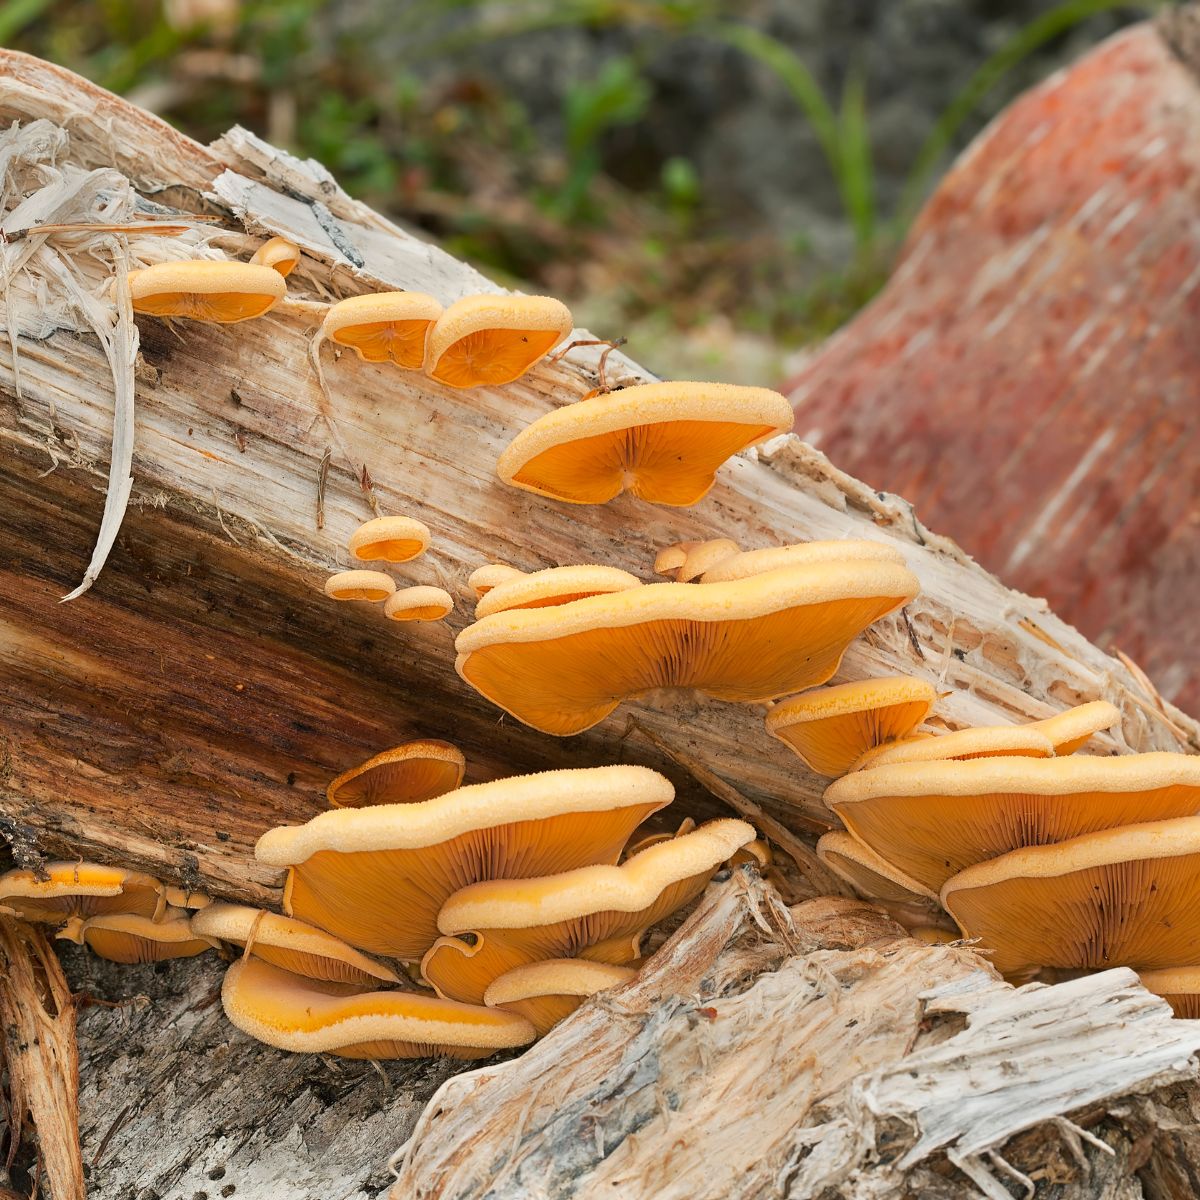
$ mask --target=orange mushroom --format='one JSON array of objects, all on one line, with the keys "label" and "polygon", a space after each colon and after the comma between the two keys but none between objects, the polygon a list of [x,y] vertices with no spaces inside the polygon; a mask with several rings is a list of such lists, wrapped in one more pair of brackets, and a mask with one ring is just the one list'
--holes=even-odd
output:
[{"label": "orange mushroom", "polygon": [[419,292],[390,291],[350,297],[332,305],[326,314],[321,330],[322,336],[336,343],[353,349],[362,360],[370,362],[389,362],[407,370],[421,370],[424,364],[428,337],[431,329],[443,311],[440,303],[431,296]]},{"label": "orange mushroom", "polygon": [[478,601],[475,614],[478,619],[500,611],[557,606],[590,596],[613,593],[641,586],[641,580],[628,572],[612,567],[587,564],[552,568],[518,576],[490,588]]},{"label": "orange mushroom", "polygon": [[301,256],[298,246],[285,238],[277,236],[271,238],[260,246],[250,260],[252,264],[270,267],[282,277],[288,277],[299,263]]},{"label": "orange mushroom", "polygon": [[354,557],[362,561],[384,561],[390,563],[404,563],[419,557],[427,550],[431,539],[430,531],[421,521],[401,516],[383,516],[366,522],[359,527],[350,538],[349,548]]},{"label": "orange mushroom", "polygon": [[384,616],[392,621],[405,622],[414,621],[418,622],[441,621],[453,611],[453,599],[444,589],[424,585],[407,587],[397,590],[385,600]]},{"label": "orange mushroom", "polygon": [[485,1005],[515,1013],[530,1020],[540,1038],[572,1012],[588,997],[631,981],[637,974],[636,969],[579,959],[555,959],[518,966],[496,978],[488,987],[484,996]]},{"label": "orange mushroom", "polygon": [[13,912],[24,920],[52,924],[61,924],[71,919],[118,913],[125,913],[155,918],[164,911],[163,887],[158,880],[146,874],[88,862],[48,862],[38,871],[19,869],[0,875],[0,906]]},{"label": "orange mushroom", "polygon": [[230,261],[188,260],[160,263],[128,273],[128,283],[134,311],[160,317],[193,319],[218,323],[234,323],[261,316],[285,296],[287,289],[282,275],[270,266]]},{"label": "orange mushroom", "polygon": [[219,946],[215,940],[195,933],[186,915],[170,916],[158,922],[147,916],[127,913],[106,913],[84,919],[74,918],[57,937],[87,946],[100,957],[110,961],[126,964],[149,963],[196,956]]},{"label": "orange mushroom", "polygon": [[465,760],[458,748],[447,742],[435,739],[423,739],[404,743],[376,755],[336,777],[328,786],[326,795],[331,808],[357,808],[383,804],[416,803],[434,798],[460,787],[465,769]]}]

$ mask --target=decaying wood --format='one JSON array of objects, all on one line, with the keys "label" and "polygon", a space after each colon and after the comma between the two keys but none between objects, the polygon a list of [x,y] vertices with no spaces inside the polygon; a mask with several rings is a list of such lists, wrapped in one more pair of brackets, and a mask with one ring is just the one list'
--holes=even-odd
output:
[{"label": "decaying wood", "polygon": [[[740,1197],[958,1197],[979,1194],[1007,1200],[1014,1179],[1042,1186],[1052,1165],[1058,1197],[1141,1196],[1139,1178],[1160,1158],[1178,1168],[1168,1130],[1154,1121],[1195,1102],[1200,1023],[1173,1021],[1166,1005],[1140,988],[1132,971],[1114,970],[1053,986],[1006,986],[967,947],[923,947],[878,912],[858,902],[825,897],[786,910],[751,872],[711,889],[701,908],[632,983],[581,1009],[521,1058],[452,1078],[433,1098],[401,1155],[392,1200],[619,1197],[662,1200]],[[1193,1139],[1198,1130],[1190,1113],[1183,1122]]]}]

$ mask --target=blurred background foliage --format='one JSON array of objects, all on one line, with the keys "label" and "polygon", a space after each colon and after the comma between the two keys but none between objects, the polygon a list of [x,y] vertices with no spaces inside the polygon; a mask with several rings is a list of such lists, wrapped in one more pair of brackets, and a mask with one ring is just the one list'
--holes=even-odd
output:
[{"label": "blurred background foliage", "polygon": [[1127,21],[1143,18],[1156,4],[1105,0],[101,0],[0,0],[0,42],[69,67],[159,113],[193,136],[208,141],[236,122],[328,166],[348,190],[514,285],[560,294],[593,329],[632,336],[636,355],[663,373],[774,383],[787,371],[787,354],[836,328],[879,288],[917,206],[948,157],[1010,98]]}]

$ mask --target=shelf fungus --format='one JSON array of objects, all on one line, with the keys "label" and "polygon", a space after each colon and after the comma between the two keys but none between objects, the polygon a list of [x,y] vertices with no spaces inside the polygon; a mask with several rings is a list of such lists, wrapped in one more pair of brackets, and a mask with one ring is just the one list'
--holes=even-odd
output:
[{"label": "shelf fungus", "polygon": [[656,574],[672,576],[676,582],[691,582],[725,560],[741,553],[740,547],[730,539],[721,538],[704,541],[687,541],[665,548],[656,555],[654,569]]},{"label": "shelf fungus", "polygon": [[400,588],[387,598],[384,604],[384,616],[390,620],[400,622],[433,622],[442,620],[453,611],[453,598],[442,588],[425,585]]},{"label": "shelf fungus", "polygon": [[128,282],[134,311],[163,318],[184,318],[226,324],[261,317],[286,295],[284,276],[270,266],[232,261],[186,260],[160,263],[128,274]]},{"label": "shelf fungus", "polygon": [[1114,705],[1106,701],[1095,701],[1072,707],[1051,717],[1030,723],[1023,727],[1036,730],[1053,744],[1056,755],[1065,756],[1073,753],[1079,749],[1095,734],[1112,727],[1120,721],[1120,712]]},{"label": "shelf fungus", "polygon": [[57,937],[85,945],[101,958],[123,964],[149,963],[196,956],[217,947],[219,943],[213,939],[196,933],[186,914],[180,914],[158,921],[146,916],[127,913],[108,913],[83,919],[73,918]]},{"label": "shelf fungus", "polygon": [[438,927],[442,934],[421,961],[422,976],[441,996],[473,1003],[481,1003],[488,986],[502,974],[524,963],[553,958],[577,957],[624,966],[639,959],[641,937],[648,929],[695,898],[727,859],[755,838],[754,829],[744,821],[727,819],[712,821],[691,832],[646,849],[619,865],[587,866],[545,877],[478,882],[449,896],[438,915]]},{"label": "shelf fungus", "polygon": [[277,236],[271,238],[257,249],[250,260],[251,264],[269,267],[285,278],[291,274],[299,264],[301,256],[299,246],[283,237]]},{"label": "shelf fungus", "polygon": [[212,903],[212,899],[208,894],[183,888],[175,885],[167,885],[163,891],[165,901],[168,906],[178,909],[196,911],[204,908]]},{"label": "shelf fungus", "polygon": [[1139,975],[1142,985],[1148,990],[1158,995],[1170,1004],[1175,1016],[1186,1019],[1200,1019],[1200,966],[1182,966],[1140,971]]},{"label": "shelf fungus", "polygon": [[418,371],[423,369],[430,330],[443,312],[442,305],[431,296],[419,292],[391,291],[349,297],[330,306],[321,327],[321,337],[352,349],[366,362],[390,362],[404,369]]},{"label": "shelf fungus", "polygon": [[1200,940],[1200,817],[1192,816],[1100,830],[1053,844],[1029,846],[967,868],[948,879],[941,892],[942,903],[968,938],[978,938],[980,951],[990,951],[993,964],[1004,976],[1017,976],[1033,968],[1100,969],[1124,965],[1139,969],[1166,969],[1194,957]]},{"label": "shelf fungus", "polygon": [[903,555],[896,549],[884,543],[866,539],[832,539],[806,542],[742,552],[727,557],[708,569],[702,578],[702,582],[729,582],[792,566],[849,561],[904,563]]},{"label": "shelf fungus", "polygon": [[675,791],[667,778],[642,766],[620,765],[544,772],[468,786],[420,803],[335,810],[321,814],[302,826],[272,829],[259,840],[255,856],[268,865],[289,868],[284,895],[285,913],[318,926],[363,950],[412,962],[418,961],[438,936],[437,913],[455,890],[480,880],[535,877],[592,864],[615,863],[631,833],[645,819],[671,802]]},{"label": "shelf fungus", "polygon": [[423,739],[408,742],[384,751],[336,777],[328,786],[326,796],[332,808],[358,808],[379,805],[422,802],[442,795],[461,786],[466,764],[461,751],[450,743],[436,739]]},{"label": "shelf fungus", "polygon": [[850,773],[829,785],[824,800],[855,837],[929,889],[940,889],[949,877],[974,864],[1022,847],[1060,841],[1098,830],[1192,815],[1200,809],[1200,756],[1155,752],[1108,758],[1073,756],[1043,759],[1016,756],[965,761],[906,763]]},{"label": "shelf fungus", "polygon": [[838,830],[823,834],[817,843],[816,852],[820,861],[864,898],[893,904],[937,906],[938,894],[906,874],[886,859],[845,831]]},{"label": "shelf fungus", "polygon": [[889,676],[848,683],[812,691],[786,699],[774,706],[765,718],[766,731],[790,747],[814,772],[829,777],[843,776],[865,752],[911,735],[930,713],[938,695],[929,682],[908,676]]},{"label": "shelf fungus", "polygon": [[521,377],[573,330],[572,313],[559,301],[550,297],[495,294],[468,296],[447,307],[430,330],[425,363],[426,374],[437,381],[455,388],[504,385]]},{"label": "shelf fungus", "polygon": [[718,468],[732,456],[761,441],[790,430],[795,416],[786,397],[767,389],[715,383],[673,382],[637,385],[570,404],[541,417],[516,436],[500,457],[496,471],[503,482],[542,496],[575,504],[604,504],[626,490],[641,500],[683,508],[699,502],[712,488]]},{"label": "shelf fungus", "polygon": [[245,948],[247,953],[296,974],[312,979],[364,988],[378,988],[381,984],[396,984],[400,982],[396,973],[337,938],[302,921],[251,907],[217,902],[192,918],[192,929],[198,934]]},{"label": "shelf fungus", "polygon": [[501,611],[558,606],[591,596],[614,593],[641,586],[643,582],[631,573],[612,567],[586,564],[550,568],[520,576],[493,586],[478,601],[475,614],[478,619]]},{"label": "shelf fungus", "polygon": [[516,967],[502,974],[489,985],[484,996],[485,1005],[515,1013],[529,1020],[540,1038],[572,1012],[588,997],[619,986],[637,977],[636,969],[575,958],[540,961]]},{"label": "shelf fungus", "polygon": [[222,989],[222,1003],[227,1017],[238,1029],[265,1044],[291,1052],[332,1054],[353,1059],[386,1059],[439,1056],[460,1059],[483,1059],[499,1050],[527,1045],[535,1039],[534,1027],[522,1016],[497,1009],[464,1005],[427,995],[398,991],[370,991],[348,996],[339,986],[305,978],[258,959],[244,958],[228,967]]},{"label": "shelf fungus", "polygon": [[891,562],[834,562],[795,567],[725,584],[656,583],[578,600],[566,606],[498,612],[480,619],[458,635],[456,670],[479,693],[527,725],[561,737],[581,732],[600,722],[625,700],[659,688],[689,688],[722,700],[750,702],[772,699],[822,683],[834,674],[851,639],[917,594],[919,582],[903,565]]},{"label": "shelf fungus", "polygon": [[418,520],[401,516],[384,516],[365,522],[350,536],[349,549],[355,558],[361,561],[382,561],[394,564],[409,562],[421,556],[428,548],[431,538],[429,528]]},{"label": "shelf fungus", "polygon": [[1048,758],[1054,756],[1054,745],[1042,732],[1028,725],[973,727],[933,736],[925,735],[913,736],[866,750],[850,768],[854,772],[901,764],[940,761],[967,761],[985,758],[1012,757]]},{"label": "shelf fungus", "polygon": [[160,916],[165,908],[162,884],[147,874],[92,863],[74,862],[47,862],[40,871],[17,869],[0,875],[0,909],[7,909],[26,921],[61,925],[72,918],[84,918],[115,913],[125,913],[152,918]]},{"label": "shelf fungus", "polygon": [[496,586],[525,577],[526,573],[506,564],[490,563],[480,567],[473,571],[468,579],[468,585],[479,600]]},{"label": "shelf fungus", "polygon": [[336,573],[327,578],[324,585],[325,594],[332,599],[340,601],[365,601],[378,603],[386,600],[396,592],[396,585],[394,579],[382,572],[367,570],[350,570]]}]

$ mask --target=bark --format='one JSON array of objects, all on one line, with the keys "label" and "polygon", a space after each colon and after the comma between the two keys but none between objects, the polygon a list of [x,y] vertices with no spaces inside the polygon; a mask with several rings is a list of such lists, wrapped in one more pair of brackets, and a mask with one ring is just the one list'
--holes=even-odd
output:
[{"label": "bark", "polygon": [[[1074,702],[1106,697],[1122,708],[1120,729],[1096,747],[1109,751],[1200,746],[1200,730],[1037,601],[1010,590],[925,526],[903,498],[872,491],[793,437],[744,455],[699,506],[676,512],[621,500],[599,509],[556,506],[504,487],[494,478],[495,459],[528,421],[594,387],[595,352],[577,352],[501,391],[448,392],[423,379],[323,351],[328,400],[309,365],[311,316],[301,308],[233,327],[138,324],[131,503],[95,585],[76,601],[58,599],[79,585],[101,529],[113,532],[120,505],[104,505],[114,450],[114,381],[133,330],[47,301],[24,285],[16,264],[27,247],[46,270],[116,272],[133,251],[120,240],[3,245],[11,352],[0,360],[0,831],[15,861],[88,856],[151,870],[169,881],[237,900],[278,903],[281,877],[252,858],[264,828],[315,815],[335,774],[397,740],[446,735],[464,748],[473,780],[527,769],[635,760],[660,767],[679,785],[673,817],[724,813],[737,795],[800,835],[829,825],[820,781],[764,733],[761,710],[681,698],[664,707],[630,704],[589,734],[550,739],[506,720],[465,687],[451,669],[453,634],[467,623],[467,574],[484,561],[503,560],[526,569],[591,559],[649,575],[655,552],[673,541],[731,536],[746,549],[816,537],[869,536],[899,545],[924,592],[904,613],[880,623],[850,649],[841,678],[915,671],[947,693],[938,713],[948,725],[1032,719]],[[151,999],[80,1018],[84,1158],[99,1199],[233,1195],[341,1199],[376,1195],[389,1149],[407,1137],[423,1101],[450,1069],[438,1064],[368,1066],[286,1056],[249,1043],[223,1023],[214,957],[160,970],[103,968],[80,953],[69,958],[75,983],[114,1001],[145,994]],[[237,129],[208,149],[66,73],[9,52],[0,57],[0,118],[69,131],[66,167],[105,171],[105,194],[220,218],[212,237],[235,254],[269,234],[287,234],[306,251],[291,294],[315,300],[393,286],[430,291],[444,302],[494,285],[348,198],[316,163],[300,163]],[[776,1026],[754,1025],[753,1005],[784,1002],[793,984],[816,1005],[823,971],[859,972],[900,997],[909,1025],[870,1025],[853,1068],[887,1079],[889,1062],[913,1037],[921,990],[965,977],[971,993],[1001,1007],[1010,996],[966,952],[905,943],[859,949],[829,965],[821,935],[789,930],[779,899],[743,876],[718,891],[657,962],[662,1004],[647,981],[622,1028],[664,1061],[722,1055],[733,1093],[747,1103],[746,1082],[774,1088]],[[1137,1147],[1151,1112],[1168,1112],[1175,1155],[1121,1149],[1121,1163],[1151,1162],[1166,1194],[1194,1159],[1187,1027],[1131,987],[1127,977],[1101,977],[1091,1045],[1136,1025],[1149,1049],[1114,1072],[1110,1089],[1057,1094],[1036,1112],[1105,1105],[1096,1125]],[[451,591],[459,610],[443,626],[390,628],[376,611],[333,605],[320,587],[326,572],[344,564],[349,533],[373,511],[360,481],[365,465],[383,510],[420,517],[434,532],[431,552],[397,574]],[[601,1171],[607,1195],[631,1182],[634,1125],[654,1127],[669,1092],[625,1091],[637,1073],[613,1078],[604,1110],[620,1130],[620,1154],[578,1158],[560,1170],[542,1137],[549,1194],[572,1195]],[[550,1120],[540,1096],[570,1096],[577,1029],[601,1032],[597,1015],[620,1010],[590,1005],[513,1070],[555,1066],[526,1101],[539,1123]],[[961,1171],[1024,1128],[1017,1116],[943,1128],[910,1172],[954,1171],[936,1156],[963,1145]],[[408,1179],[458,1195],[440,1182],[455,1155],[435,1111],[413,1143]],[[838,1109],[822,1120],[871,1171],[905,1111],[890,1100],[859,1143],[838,1123]],[[481,1112],[479,1148],[519,1149],[506,1179],[520,1174],[540,1125],[520,1120],[501,1130]],[[780,1112],[816,1128],[816,1058],[779,1093]],[[703,1035],[727,1026],[678,994],[708,996],[735,1014],[728,1041]],[[797,1195],[809,1168],[797,1142],[775,1180]],[[680,1127],[703,1112],[694,1076],[680,1077]],[[625,1053],[616,1032],[606,1031],[590,1062]],[[1104,1153],[1077,1133],[1081,1157],[1107,1171]],[[613,356],[617,378],[646,378],[633,361]],[[839,1049],[822,1068],[851,1070]],[[318,481],[323,478],[324,525],[318,528]],[[596,1138],[595,1123],[561,1127]]]}]

